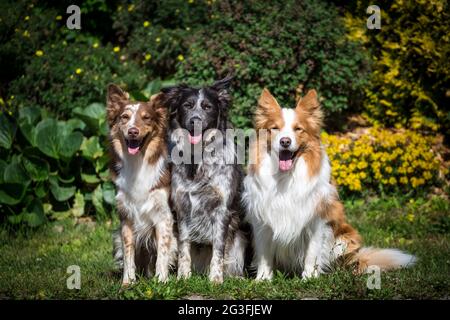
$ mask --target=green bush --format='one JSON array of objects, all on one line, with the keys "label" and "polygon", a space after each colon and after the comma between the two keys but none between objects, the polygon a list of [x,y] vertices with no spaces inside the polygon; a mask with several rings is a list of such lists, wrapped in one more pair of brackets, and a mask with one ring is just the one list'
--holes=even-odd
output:
[{"label": "green bush", "polygon": [[296,93],[312,88],[317,89],[321,96],[323,107],[327,113],[336,115],[358,103],[358,95],[361,91],[366,79],[365,57],[355,44],[345,40],[345,29],[334,6],[322,1],[252,1],[246,2],[234,1],[218,2],[211,17],[212,21],[208,27],[199,31],[192,40],[186,59],[175,75],[177,80],[196,84],[212,80],[232,70],[236,75],[234,90],[234,106],[231,113],[234,124],[239,127],[247,127],[251,126],[252,112],[262,88],[266,85],[284,106],[294,106]]},{"label": "green bush", "polygon": [[113,16],[114,23],[113,27],[116,34],[116,44],[123,49],[128,56],[138,62],[143,70],[154,78],[158,77],[163,79],[172,77],[190,44],[190,35],[199,28],[206,28],[209,22],[209,14],[213,10],[211,1],[168,0],[157,2],[135,1],[120,1]]},{"label": "green bush", "polygon": [[64,40],[60,42],[46,44],[42,49],[43,56],[35,56],[27,66],[23,75],[12,82],[10,86],[10,92],[14,95],[13,106],[18,109],[27,106],[36,106],[45,108],[61,117],[66,118],[71,116],[71,112],[74,108],[83,107],[95,101],[104,101],[106,86],[112,81],[131,88],[142,88],[147,82],[147,76],[141,71],[136,63],[123,57],[120,52],[115,53],[111,45],[103,46],[93,39],[81,39],[70,43]]},{"label": "green bush", "polygon": [[55,20],[59,13],[54,9],[36,7],[28,1],[20,1],[6,0],[0,2],[0,39],[1,43],[0,50],[0,70],[3,70],[0,74],[0,87],[24,72],[24,67],[33,57],[35,53],[45,41],[56,36],[58,32],[58,27],[59,21]]}]

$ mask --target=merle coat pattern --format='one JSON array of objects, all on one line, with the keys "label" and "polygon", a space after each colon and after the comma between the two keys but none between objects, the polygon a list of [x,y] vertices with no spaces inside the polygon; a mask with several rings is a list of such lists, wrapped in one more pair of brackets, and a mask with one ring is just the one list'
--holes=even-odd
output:
[{"label": "merle coat pattern", "polygon": [[[224,275],[243,276],[245,250],[248,242],[242,227],[242,219],[240,215],[243,211],[240,207],[240,190],[242,179],[242,171],[238,164],[230,163],[229,159],[235,160],[234,144],[224,142],[222,150],[217,150],[209,159],[193,158],[207,151],[211,138],[219,130],[225,138],[225,130],[232,127],[227,120],[227,110],[231,103],[228,91],[232,77],[226,77],[210,86],[199,88],[180,85],[162,90],[167,106],[171,112],[169,130],[169,143],[176,146],[176,151],[191,152],[190,161],[172,164],[171,197],[173,207],[177,214],[179,236],[178,278],[189,278],[192,266],[199,272],[204,272],[209,267],[209,279],[214,282],[221,283]],[[228,161],[223,160],[225,156]]]}]

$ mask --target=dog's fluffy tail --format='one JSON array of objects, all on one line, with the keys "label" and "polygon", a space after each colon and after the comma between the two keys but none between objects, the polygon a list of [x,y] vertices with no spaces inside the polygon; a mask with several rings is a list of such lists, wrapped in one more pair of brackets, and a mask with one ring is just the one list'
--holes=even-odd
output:
[{"label": "dog's fluffy tail", "polygon": [[358,271],[361,273],[365,272],[370,266],[378,266],[381,271],[389,270],[406,267],[411,267],[416,263],[417,259],[416,257],[407,253],[401,251],[397,249],[382,249],[370,247],[363,247],[358,250],[354,255],[351,260],[356,263],[358,267]]}]

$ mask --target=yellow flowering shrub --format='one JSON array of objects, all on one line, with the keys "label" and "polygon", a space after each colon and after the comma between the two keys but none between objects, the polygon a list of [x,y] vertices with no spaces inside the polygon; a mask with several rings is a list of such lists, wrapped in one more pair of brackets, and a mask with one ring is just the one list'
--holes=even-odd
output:
[{"label": "yellow flowering shrub", "polygon": [[322,132],[322,141],[326,148],[332,167],[332,176],[337,185],[346,192],[354,192],[371,190],[380,191],[407,191],[432,185],[438,178],[440,169],[444,175],[448,174],[448,170],[445,166],[441,169],[441,162],[439,156],[432,147],[436,142],[434,137],[422,135],[415,131],[403,129],[397,130],[392,130],[373,127],[368,129],[362,129],[358,132],[353,132],[341,135],[332,135]]},{"label": "yellow flowering shrub", "polygon": [[[448,86],[450,74],[450,65],[448,57],[450,50],[450,30],[448,22],[450,17],[447,0],[435,0],[405,1],[401,0],[385,1],[374,3],[368,0],[357,0],[350,10],[345,11],[344,20],[348,33],[348,38],[361,44],[366,48],[371,56],[371,76],[369,84],[365,90],[364,109],[366,117],[374,124],[380,124],[392,126],[397,128],[404,127],[421,130],[445,132],[450,135],[450,114],[447,107],[448,103]],[[366,27],[366,19],[370,16],[365,13],[367,7],[372,4],[378,4],[381,9],[381,30],[371,30]]]}]

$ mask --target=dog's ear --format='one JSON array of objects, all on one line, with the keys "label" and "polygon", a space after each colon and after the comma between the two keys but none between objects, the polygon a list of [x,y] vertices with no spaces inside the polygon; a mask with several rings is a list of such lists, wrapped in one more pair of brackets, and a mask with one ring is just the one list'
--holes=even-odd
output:
[{"label": "dog's ear", "polygon": [[109,84],[107,88],[107,119],[110,126],[114,123],[126,104],[129,98],[129,94],[121,89],[120,87],[114,84]]},{"label": "dog's ear", "polygon": [[220,80],[215,81],[210,87],[210,88],[219,92],[219,96],[222,91],[227,91],[230,89],[232,81],[233,81],[234,77],[233,75],[229,74],[224,78]]},{"label": "dog's ear", "polygon": [[269,122],[270,124],[270,119],[275,119],[281,116],[281,108],[276,99],[272,95],[267,88],[264,88],[258,100],[258,106],[255,113],[255,124],[257,128],[267,128]]},{"label": "dog's ear", "polygon": [[165,106],[164,101],[164,94],[160,92],[161,93],[154,94],[149,98],[151,99],[147,102],[156,113],[158,115],[155,120],[160,127],[164,128],[168,118],[168,108]]},{"label": "dog's ear", "polygon": [[323,114],[322,113],[316,90],[312,89],[307,92],[307,93],[304,97],[300,98],[297,104],[296,108],[296,112],[306,112],[309,116],[308,120],[310,124],[316,131],[319,130],[322,125]]},{"label": "dog's ear", "polygon": [[217,92],[219,101],[221,106],[224,111],[230,106],[231,98],[229,93],[232,81],[233,81],[234,77],[232,74],[228,75],[224,78],[220,80],[215,81],[209,88]]},{"label": "dog's ear", "polygon": [[159,97],[161,105],[165,107],[169,110],[171,114],[175,112],[176,112],[179,103],[182,95],[182,91],[186,88],[187,88],[187,85],[183,84],[167,87],[161,89],[161,93]]},{"label": "dog's ear", "polygon": [[264,88],[262,92],[258,101],[258,109],[259,109],[263,112],[272,112],[276,111],[281,110],[281,108],[278,103],[276,99],[275,99],[267,88]]},{"label": "dog's ear", "polygon": [[316,109],[320,109],[320,103],[319,103],[316,90],[312,89],[307,92],[307,94],[303,97],[302,97],[298,100],[296,108],[301,108],[307,111],[312,112],[316,110]]}]

